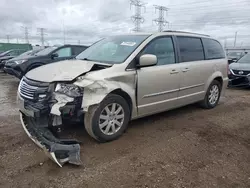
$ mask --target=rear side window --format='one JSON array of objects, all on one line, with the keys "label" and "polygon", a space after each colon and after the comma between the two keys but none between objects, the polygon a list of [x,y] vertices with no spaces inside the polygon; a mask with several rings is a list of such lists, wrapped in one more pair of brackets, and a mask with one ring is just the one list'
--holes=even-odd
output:
[{"label": "rear side window", "polygon": [[188,37],[177,37],[178,42],[180,50],[180,57],[181,57],[180,61],[182,62],[186,62],[195,61],[204,60],[205,58],[203,47],[202,43],[200,38]]},{"label": "rear side window", "polygon": [[223,49],[220,43],[217,41],[210,39],[202,39],[206,54],[206,59],[218,59],[225,58],[225,54]]}]

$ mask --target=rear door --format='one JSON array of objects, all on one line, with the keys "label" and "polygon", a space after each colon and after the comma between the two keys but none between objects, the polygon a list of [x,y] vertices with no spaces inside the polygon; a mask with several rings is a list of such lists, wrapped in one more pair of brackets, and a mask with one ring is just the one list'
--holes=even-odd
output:
[{"label": "rear door", "polygon": [[163,37],[155,38],[148,44],[139,56],[145,54],[152,54],[157,56],[158,62],[156,65],[148,67],[142,67],[137,70],[138,81],[137,92],[138,110],[139,116],[143,116],[151,114],[169,109],[175,108],[178,96],[180,76],[179,72],[180,72],[178,63],[176,63],[176,57],[173,39],[171,36],[165,36]]},{"label": "rear door", "polygon": [[205,61],[205,55],[201,38],[196,37],[182,36],[177,36],[177,42],[179,47],[180,61],[179,66],[180,64],[180,77],[181,75],[180,84],[180,88],[178,100],[178,106],[181,106],[195,102],[203,99],[205,95],[205,84],[210,76],[212,75],[213,71],[213,64]]}]

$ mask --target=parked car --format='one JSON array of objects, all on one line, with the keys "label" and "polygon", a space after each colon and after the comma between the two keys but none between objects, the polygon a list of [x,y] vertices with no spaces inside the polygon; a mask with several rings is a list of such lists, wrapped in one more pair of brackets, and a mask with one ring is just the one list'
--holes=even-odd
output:
[{"label": "parked car", "polygon": [[1,63],[3,68],[5,65],[5,63],[9,61],[9,62],[21,60],[25,58],[27,58],[34,55],[40,51],[42,50],[39,49],[35,49],[37,50],[32,50],[25,52],[18,56],[10,59],[11,60],[3,60]]},{"label": "parked car", "polygon": [[5,64],[4,71],[11,75],[13,75],[16,77],[20,79],[29,71],[36,68],[41,66],[47,64],[63,60],[75,58],[74,57],[83,51],[87,48],[87,46],[77,45],[64,45],[62,46],[56,47],[52,47],[44,48],[46,49],[40,51],[33,56],[26,57],[22,58],[19,58],[19,60],[9,61]]},{"label": "parked car", "polygon": [[1,70],[4,66],[4,63],[8,60],[18,56],[26,51],[27,50],[19,49],[14,49],[12,50],[11,50],[4,52],[0,54],[0,68]]},{"label": "parked car", "polygon": [[229,67],[230,69],[228,77],[229,77],[229,86],[242,87],[249,87],[250,85],[250,77],[249,79],[250,71],[250,54],[247,54],[234,63],[230,64]]},{"label": "parked car", "polygon": [[229,64],[236,62],[236,61],[245,55],[245,52],[229,52],[227,55],[228,60]]},{"label": "parked car", "polygon": [[210,109],[216,106],[228,83],[227,70],[228,65],[224,50],[218,41],[207,36],[183,32],[172,32],[171,31],[153,34],[134,34],[108,37],[94,44],[80,54],[73,60],[64,61],[40,67],[27,73],[20,82],[18,93],[21,123],[25,131],[32,140],[46,151],[57,164],[61,166],[66,162],[76,164],[80,163],[79,153],[80,147],[77,141],[66,141],[57,139],[49,130],[61,127],[65,120],[84,120],[84,125],[89,135],[98,141],[103,142],[111,141],[120,137],[127,128],[129,121],[146,116],[198,102],[206,109]]}]

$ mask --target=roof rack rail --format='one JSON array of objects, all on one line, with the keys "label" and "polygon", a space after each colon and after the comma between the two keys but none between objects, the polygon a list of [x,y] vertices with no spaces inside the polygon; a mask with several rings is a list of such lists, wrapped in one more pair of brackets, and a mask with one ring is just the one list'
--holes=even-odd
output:
[{"label": "roof rack rail", "polygon": [[181,33],[194,34],[204,36],[210,37],[210,35],[201,34],[197,33],[190,32],[182,31],[169,30],[165,30],[162,32],[176,32]]}]

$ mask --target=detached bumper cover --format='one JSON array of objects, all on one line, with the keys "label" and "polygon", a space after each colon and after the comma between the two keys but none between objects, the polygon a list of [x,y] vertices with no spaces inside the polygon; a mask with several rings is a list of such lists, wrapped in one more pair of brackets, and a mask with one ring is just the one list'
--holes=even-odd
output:
[{"label": "detached bumper cover", "polygon": [[36,145],[43,149],[47,156],[51,159],[61,167],[66,163],[69,163],[77,165],[81,165],[82,163],[80,159],[80,146],[78,141],[74,140],[69,140],[59,139],[54,136],[47,127],[38,127],[33,124],[30,120],[30,117],[27,116],[20,112],[20,118],[23,128],[26,133]]}]

